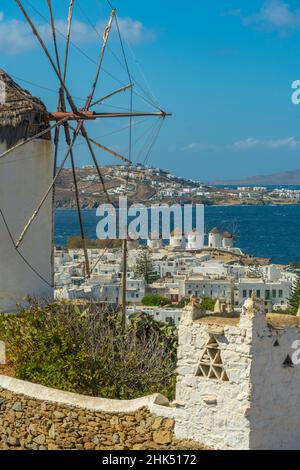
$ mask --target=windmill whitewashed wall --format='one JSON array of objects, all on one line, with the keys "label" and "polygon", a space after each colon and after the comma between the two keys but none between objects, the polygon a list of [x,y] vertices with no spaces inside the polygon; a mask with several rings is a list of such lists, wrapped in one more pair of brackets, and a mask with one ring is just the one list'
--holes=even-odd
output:
[{"label": "windmill whitewashed wall", "polygon": [[[32,296],[36,298],[53,298],[53,290],[50,286],[52,282],[52,197],[51,193],[39,214],[29,229],[17,252],[11,238],[16,242],[28,220],[36,208],[51,182],[53,171],[53,146],[48,134],[42,139],[37,139],[12,152],[0,161],[0,206],[2,213],[0,217],[0,312],[12,312],[16,310],[18,303],[24,304],[26,296]],[[45,109],[42,103],[17,85],[0,69],[0,81],[6,85],[6,102],[0,104],[0,155],[5,151],[24,139],[35,135],[47,126],[47,122],[43,121],[45,114]]]}]

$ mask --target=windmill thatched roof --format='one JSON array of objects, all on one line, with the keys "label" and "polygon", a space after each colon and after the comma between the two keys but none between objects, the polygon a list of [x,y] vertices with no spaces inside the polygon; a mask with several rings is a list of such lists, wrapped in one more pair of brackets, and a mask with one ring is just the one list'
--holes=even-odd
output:
[{"label": "windmill thatched roof", "polygon": [[[0,131],[0,143],[5,142],[8,148],[12,146],[20,140],[35,136],[40,132],[48,127],[47,118],[47,113],[45,105],[37,98],[32,96],[28,91],[21,88],[4,70],[0,69]],[[43,135],[42,139],[51,139],[51,133]]]}]

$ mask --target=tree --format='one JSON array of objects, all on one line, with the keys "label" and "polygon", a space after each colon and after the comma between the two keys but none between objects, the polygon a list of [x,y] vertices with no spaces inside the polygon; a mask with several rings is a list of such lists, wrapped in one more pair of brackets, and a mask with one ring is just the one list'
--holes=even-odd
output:
[{"label": "tree", "polygon": [[142,300],[142,304],[145,306],[163,306],[170,305],[170,300],[164,297],[158,295],[152,294],[147,294]]},{"label": "tree", "polygon": [[289,300],[289,312],[294,315],[296,315],[299,309],[300,303],[300,274],[297,274],[296,280],[292,288],[291,296]]},{"label": "tree", "polygon": [[145,280],[146,284],[150,284],[158,280],[159,278],[156,273],[153,264],[151,255],[148,249],[142,249],[139,253],[138,259],[135,268],[135,276],[139,278],[143,278]]}]

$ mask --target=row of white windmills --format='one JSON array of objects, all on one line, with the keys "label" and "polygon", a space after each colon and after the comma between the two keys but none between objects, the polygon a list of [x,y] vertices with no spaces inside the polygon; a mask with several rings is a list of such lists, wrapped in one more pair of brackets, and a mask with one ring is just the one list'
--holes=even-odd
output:
[{"label": "row of white windmills", "polygon": [[[186,237],[181,234],[176,234],[172,231],[169,241],[169,247],[174,250],[180,250],[184,249],[188,251],[196,251],[202,249],[204,246],[204,235],[198,234],[196,230],[192,230]],[[231,233],[227,232],[221,232],[218,228],[214,227],[208,234],[208,247],[214,249],[226,249],[224,250],[232,249],[234,244],[234,237]],[[163,241],[161,237],[153,236],[150,234],[147,242],[147,246],[154,251],[163,248]]]}]

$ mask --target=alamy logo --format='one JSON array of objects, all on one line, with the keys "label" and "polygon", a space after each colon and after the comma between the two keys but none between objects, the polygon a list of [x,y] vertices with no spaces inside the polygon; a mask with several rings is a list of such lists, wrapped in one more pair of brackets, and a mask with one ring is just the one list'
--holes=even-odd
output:
[{"label": "alamy logo", "polygon": [[204,206],[199,204],[194,205],[190,204],[183,205],[177,204],[170,206],[166,204],[160,205],[153,205],[149,207],[142,204],[133,204],[128,207],[128,202],[126,197],[120,197],[118,208],[111,204],[103,204],[98,207],[96,215],[101,218],[98,223],[96,231],[98,239],[125,239],[129,238],[132,240],[157,240],[161,239],[166,240],[174,239],[179,241],[185,237],[189,239],[191,244],[197,249],[201,249],[204,244]]},{"label": "alamy logo", "polygon": [[6,88],[5,84],[1,79],[0,82],[0,104],[4,104],[6,101]]},{"label": "alamy logo", "polygon": [[295,340],[292,345],[292,349],[294,349],[295,350],[292,356],[292,363],[295,365],[299,365],[300,363],[300,342],[299,340]]},{"label": "alamy logo", "polygon": [[291,88],[296,91],[294,91],[291,96],[291,100],[294,105],[299,105],[300,103],[300,80],[296,80],[292,83]]}]

